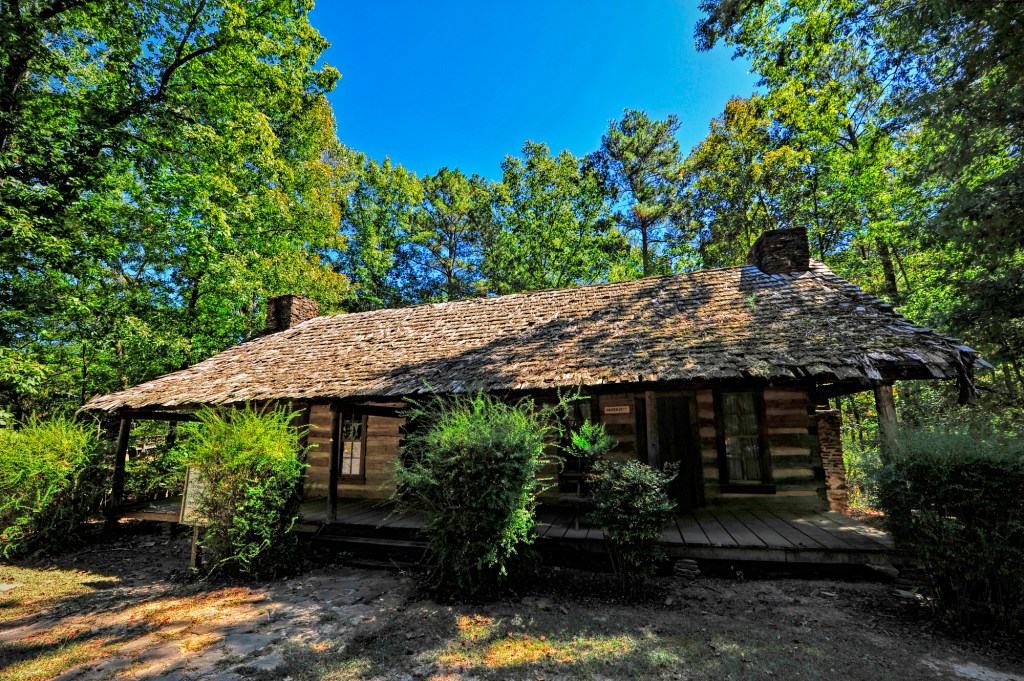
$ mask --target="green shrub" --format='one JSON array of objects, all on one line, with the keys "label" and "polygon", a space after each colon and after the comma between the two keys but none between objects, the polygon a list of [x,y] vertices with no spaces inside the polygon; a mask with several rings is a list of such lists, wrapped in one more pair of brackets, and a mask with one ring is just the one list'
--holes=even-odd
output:
[{"label": "green shrub", "polygon": [[1024,446],[1020,443],[1001,442],[991,437],[966,434],[953,435],[934,432],[903,432],[899,452],[882,472],[878,492],[879,505],[885,513],[887,526],[898,545],[919,558],[928,572],[933,605],[938,615],[952,626],[963,627],[982,623],[1014,629],[1024,628],[1024,470]]},{"label": "green shrub", "polygon": [[658,471],[637,460],[613,460],[596,462],[590,481],[595,507],[590,520],[604,529],[623,592],[634,597],[640,594],[665,554],[659,542],[662,529],[672,520],[675,506],[669,495],[669,486],[676,475],[676,470]]},{"label": "green shrub", "polygon": [[537,496],[547,482],[537,477],[542,468],[553,460],[545,454],[547,440],[555,431],[554,407],[537,407],[529,398],[510,405],[480,393],[474,397],[438,398],[425,405],[415,405],[407,414],[410,420],[410,433],[394,472],[396,490],[393,499],[401,510],[423,511],[428,517],[424,531],[429,540],[432,566],[428,586],[441,597],[476,598],[508,585],[509,579],[529,556],[528,548],[534,537],[534,509]]},{"label": "green shrub", "polygon": [[82,524],[98,508],[104,489],[106,475],[93,430],[85,425],[63,417],[32,421],[20,429],[0,428],[0,555],[8,558],[34,551],[60,548],[74,542],[80,534]]},{"label": "green shrub", "polygon": [[[568,442],[565,447],[566,455],[577,461],[580,473],[585,476],[589,476],[595,464],[614,448],[617,442],[607,431],[604,424],[583,421],[578,427],[569,434]],[[584,482],[590,484],[585,477]]]},{"label": "green shrub", "polygon": [[877,487],[882,468],[881,459],[877,448],[864,446],[855,440],[848,440],[843,443],[844,464],[846,472],[846,482],[849,490],[851,506],[866,509],[877,509]]},{"label": "green shrub", "polygon": [[297,558],[297,539],[292,529],[300,511],[299,484],[305,467],[303,450],[300,444],[301,430],[292,426],[293,413],[285,408],[259,410],[248,407],[221,412],[207,409],[198,412],[199,425],[179,442],[189,467],[201,475],[206,487],[198,505],[198,513],[204,520],[201,547],[210,572],[259,579],[274,577],[294,569]]}]

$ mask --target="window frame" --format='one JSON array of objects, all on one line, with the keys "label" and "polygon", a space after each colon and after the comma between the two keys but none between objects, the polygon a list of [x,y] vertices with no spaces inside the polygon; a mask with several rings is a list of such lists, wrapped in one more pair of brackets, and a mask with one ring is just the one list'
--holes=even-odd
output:
[{"label": "window frame", "polygon": [[[762,387],[744,387],[746,388],[714,389],[713,395],[715,418],[716,443],[718,454],[720,492],[727,493],[775,494],[776,490],[774,483],[770,450],[767,434],[767,414]],[[761,472],[761,480],[745,480],[735,481],[730,479],[728,458],[726,444],[724,405],[723,395],[729,393],[747,393],[752,395],[757,428],[758,456]]]},{"label": "window frame", "polygon": [[[334,443],[334,455],[337,474],[337,483],[342,484],[366,484],[366,460],[368,421],[368,415],[342,409],[339,410]],[[355,442],[360,442],[359,465],[359,474],[343,474],[344,454],[344,443]],[[345,422],[359,419],[360,425],[360,435],[358,440],[344,440]]]}]

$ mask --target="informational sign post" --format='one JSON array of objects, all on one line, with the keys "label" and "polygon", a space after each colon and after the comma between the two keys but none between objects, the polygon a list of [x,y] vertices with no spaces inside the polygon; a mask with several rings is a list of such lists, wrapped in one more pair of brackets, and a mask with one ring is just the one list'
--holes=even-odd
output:
[{"label": "informational sign post", "polygon": [[199,541],[200,527],[206,523],[199,510],[200,504],[205,497],[207,488],[206,481],[198,471],[188,468],[186,472],[185,483],[179,519],[180,523],[193,525],[193,534],[190,565],[194,569],[200,567],[202,562],[199,547]]},{"label": "informational sign post", "polygon": [[206,481],[198,471],[188,467],[186,472],[184,493],[182,499],[179,521],[184,524],[197,525],[205,524],[204,519],[200,516],[199,507],[206,493]]}]

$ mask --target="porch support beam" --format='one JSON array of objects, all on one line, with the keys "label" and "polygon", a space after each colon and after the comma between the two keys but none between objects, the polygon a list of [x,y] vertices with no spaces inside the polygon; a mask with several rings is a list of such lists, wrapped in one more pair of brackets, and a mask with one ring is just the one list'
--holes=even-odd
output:
[{"label": "porch support beam", "polygon": [[646,418],[646,430],[648,453],[647,462],[649,466],[656,469],[660,469],[662,464],[662,458],[657,423],[658,416],[657,411],[657,393],[653,391],[645,391],[644,395]]},{"label": "porch support beam", "polygon": [[195,414],[188,412],[175,412],[143,409],[131,410],[124,412],[124,415],[134,420],[147,420],[177,422],[190,422],[199,420]]},{"label": "porch support beam", "polygon": [[133,422],[132,418],[125,414],[120,419],[118,434],[114,452],[114,463],[111,486],[111,498],[107,510],[107,521],[109,526],[116,522],[119,517],[123,500],[125,476],[126,457],[130,439],[130,434]]},{"label": "porch support beam", "polygon": [[327,498],[328,502],[328,520],[337,520],[337,512],[338,496],[337,492],[338,478],[338,463],[340,452],[340,443],[342,423],[342,409],[336,404],[332,410],[331,444],[330,448]]},{"label": "porch support beam", "polygon": [[897,448],[897,417],[892,384],[885,384],[875,388],[874,393],[878,418],[880,457],[883,464],[891,462]]}]

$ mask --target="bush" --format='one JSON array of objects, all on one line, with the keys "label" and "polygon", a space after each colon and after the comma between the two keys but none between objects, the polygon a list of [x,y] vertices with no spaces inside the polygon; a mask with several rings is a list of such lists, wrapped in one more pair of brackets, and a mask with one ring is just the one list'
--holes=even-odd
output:
[{"label": "bush", "polygon": [[[584,476],[583,484],[589,484],[588,479],[594,465],[616,446],[616,440],[607,431],[604,424],[583,421],[575,430],[570,433],[568,442],[565,447],[566,455],[577,461],[580,473]],[[581,492],[589,492],[589,487],[581,486]]]},{"label": "bush", "polygon": [[994,438],[968,434],[953,435],[934,432],[911,432],[902,434],[900,451],[882,473],[877,496],[889,530],[897,544],[919,558],[927,571],[932,601],[938,615],[947,623],[960,628],[983,623],[1013,629],[1024,628],[1024,497],[1024,447],[1019,443],[1001,443]]},{"label": "bush", "polygon": [[872,509],[877,508],[877,487],[882,468],[881,459],[877,448],[863,446],[855,440],[848,440],[843,443],[844,464],[846,473],[846,481],[850,496],[850,505],[857,508]]},{"label": "bush", "polygon": [[662,529],[673,519],[675,503],[669,496],[669,486],[676,475],[675,470],[658,471],[636,460],[613,460],[596,462],[590,481],[595,507],[590,520],[603,528],[612,553],[614,564],[623,592],[634,597],[640,594],[660,562],[666,558],[659,541]]},{"label": "bush", "polygon": [[8,558],[39,550],[48,550],[65,547],[79,536],[82,524],[98,508],[105,488],[106,474],[92,428],[61,416],[47,420],[32,420],[20,429],[0,428],[0,555]]},{"label": "bush", "polygon": [[534,537],[534,510],[536,498],[547,481],[537,478],[542,468],[553,460],[545,454],[547,439],[555,431],[554,407],[537,407],[529,398],[512,405],[482,394],[471,397],[438,398],[425,405],[415,405],[407,414],[410,420],[410,433],[394,472],[396,490],[393,499],[401,510],[424,511],[428,518],[424,531],[429,540],[432,566],[428,586],[441,597],[476,598],[504,587],[530,556],[528,548]]},{"label": "bush", "polygon": [[198,412],[199,425],[179,443],[190,467],[201,475],[206,487],[197,509],[205,524],[200,544],[211,573],[259,579],[275,577],[293,570],[297,559],[297,539],[292,529],[300,511],[299,485],[305,467],[303,450],[300,444],[301,430],[291,426],[294,414],[285,408],[259,410],[248,407],[229,411],[223,415],[209,408]]}]

